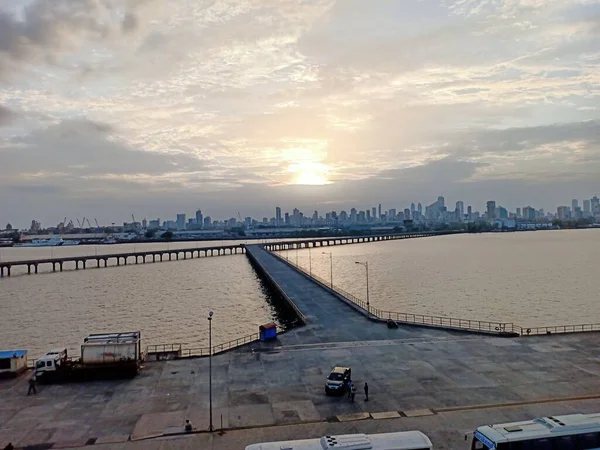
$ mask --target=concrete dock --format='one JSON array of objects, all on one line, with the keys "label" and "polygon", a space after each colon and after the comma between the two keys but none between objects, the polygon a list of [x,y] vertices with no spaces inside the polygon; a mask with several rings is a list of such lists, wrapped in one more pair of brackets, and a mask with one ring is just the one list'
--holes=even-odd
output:
[{"label": "concrete dock", "polygon": [[[270,342],[258,342],[212,358],[212,398],[215,429],[225,428],[226,433],[179,435],[187,418],[200,432],[209,428],[209,361],[205,358],[147,363],[135,380],[40,386],[38,395],[27,397],[27,376],[0,383],[0,448],[9,442],[18,447],[53,448],[151,449],[243,449],[248,444],[262,441],[296,439],[331,434],[419,429],[431,437],[437,449],[467,449],[463,434],[482,424],[531,419],[535,416],[600,411],[600,354],[595,333],[509,338],[407,326],[389,330],[385,324],[373,322],[265,251],[254,253],[307,318],[308,324],[289,331]],[[351,365],[358,393],[355,403],[344,397],[327,397],[324,393],[325,378],[334,365]],[[370,401],[365,403],[361,387],[366,380],[370,387]],[[216,318],[212,327],[220,326]]]}]

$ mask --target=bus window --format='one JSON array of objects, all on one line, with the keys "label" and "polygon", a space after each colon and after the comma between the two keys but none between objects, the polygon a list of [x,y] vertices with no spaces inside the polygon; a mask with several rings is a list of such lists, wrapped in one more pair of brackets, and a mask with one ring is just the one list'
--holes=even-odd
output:
[{"label": "bus window", "polygon": [[555,446],[556,449],[565,450],[576,450],[575,441],[575,437],[573,436],[564,436],[556,439]]},{"label": "bus window", "polygon": [[552,441],[549,439],[539,439],[531,441],[531,450],[553,450],[552,447]]},{"label": "bus window", "polygon": [[578,448],[582,450],[589,450],[598,448],[600,445],[598,438],[599,437],[597,433],[586,433],[588,434],[583,434],[579,436],[578,441],[579,443]]},{"label": "bus window", "polygon": [[509,450],[531,450],[531,445],[530,441],[517,441],[515,442],[511,442],[509,445]]}]

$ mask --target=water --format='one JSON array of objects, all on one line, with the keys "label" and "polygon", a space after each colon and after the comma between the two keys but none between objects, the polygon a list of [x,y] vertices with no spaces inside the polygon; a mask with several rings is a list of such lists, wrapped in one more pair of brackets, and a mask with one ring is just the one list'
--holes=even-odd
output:
[{"label": "water", "polygon": [[[333,252],[333,283],[362,299],[366,299],[366,269],[355,261],[369,262],[370,304],[376,308],[393,311],[444,316],[478,320],[509,322],[528,327],[591,323],[600,323],[600,310],[597,305],[600,288],[599,264],[600,246],[600,230],[592,229],[446,236],[311,249],[313,273],[330,280],[330,256],[322,251]],[[287,251],[288,259],[309,269],[309,251]]]},{"label": "water", "polygon": [[[75,354],[80,354],[79,346],[88,333],[142,330],[143,345],[180,342],[190,347],[208,346],[208,311],[214,311],[213,326],[213,343],[217,344],[257,332],[259,325],[273,321],[287,324],[286,320],[273,305],[273,301],[243,254],[112,268],[92,269],[40,275],[23,275],[0,279],[0,349],[28,348],[31,357],[35,357],[54,347],[66,347]],[[35,257],[49,249],[9,249],[12,250],[36,250]],[[74,247],[58,250],[81,251],[86,249]]]}]

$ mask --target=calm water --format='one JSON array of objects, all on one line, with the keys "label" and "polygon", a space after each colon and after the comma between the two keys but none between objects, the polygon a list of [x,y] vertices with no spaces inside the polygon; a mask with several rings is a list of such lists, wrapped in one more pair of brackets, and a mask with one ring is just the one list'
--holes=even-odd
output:
[{"label": "calm water", "polygon": [[[366,298],[366,270],[354,261],[369,262],[370,301],[373,306],[385,310],[456,317],[480,320],[511,322],[524,326],[535,326],[589,323],[600,323],[600,309],[597,304],[600,291],[600,230],[549,231],[449,236],[333,247],[324,250],[333,252],[333,280],[335,284],[361,298]],[[313,273],[330,280],[330,257],[316,249],[311,251]],[[308,250],[299,250],[298,263],[309,269]],[[288,251],[287,256],[292,262],[296,262],[296,251]]]},{"label": "calm water", "polygon": [[[37,356],[54,347],[66,346],[79,355],[79,346],[88,333],[141,330],[145,345],[178,342],[187,343],[191,346],[207,346],[208,332],[207,314],[211,309],[215,313],[213,321],[213,343],[217,344],[258,331],[259,324],[280,320],[271,298],[255,274],[245,255],[235,255],[113,268],[92,269],[40,275],[24,275],[0,279],[0,349],[24,348],[30,350],[30,356]],[[49,249],[17,249],[45,251]]]}]

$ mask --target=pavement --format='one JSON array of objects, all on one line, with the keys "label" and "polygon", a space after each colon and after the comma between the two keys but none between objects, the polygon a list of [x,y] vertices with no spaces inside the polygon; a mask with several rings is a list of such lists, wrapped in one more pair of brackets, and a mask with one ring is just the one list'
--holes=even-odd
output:
[{"label": "pavement", "polygon": [[[466,449],[463,434],[479,425],[562,413],[600,411],[600,350],[596,333],[507,338],[407,326],[393,329],[369,320],[300,275],[297,280],[280,266],[289,267],[279,261],[272,271],[310,321],[307,326],[290,330],[271,342],[254,344],[212,357],[212,390],[213,422],[216,429],[225,428],[225,435],[199,433],[183,437],[171,435],[183,430],[184,420],[189,419],[199,432],[209,428],[209,360],[205,358],[146,363],[138,376],[130,380],[39,386],[39,395],[27,397],[27,374],[16,380],[0,381],[0,449],[9,442],[21,448],[61,448],[158,449],[243,449],[250,443],[348,433],[419,429],[431,437],[437,448]],[[359,392],[354,403],[345,397],[329,397],[324,394],[324,380],[334,365],[350,365]],[[365,380],[370,385],[370,401],[365,403],[361,388]]]}]

